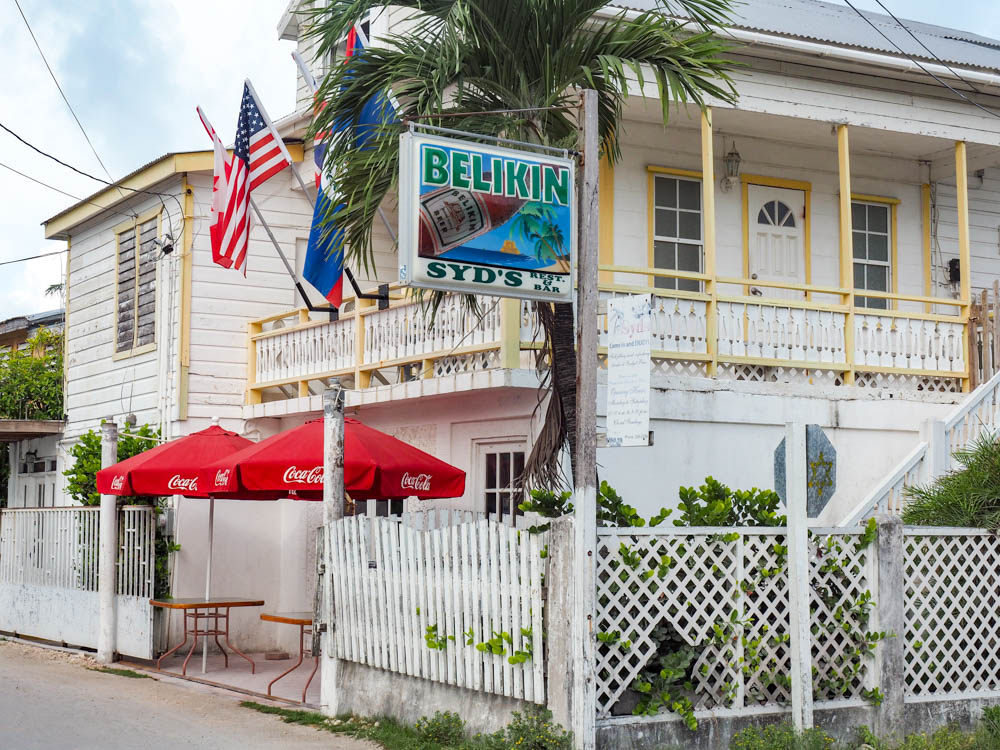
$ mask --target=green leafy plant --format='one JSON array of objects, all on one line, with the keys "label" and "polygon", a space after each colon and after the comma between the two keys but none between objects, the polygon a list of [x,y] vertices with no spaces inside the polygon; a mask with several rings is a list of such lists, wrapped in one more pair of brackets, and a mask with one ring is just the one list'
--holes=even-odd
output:
[{"label": "green leafy plant", "polygon": [[835,740],[820,729],[809,729],[798,734],[789,723],[772,725],[750,727],[735,734],[729,744],[730,750],[826,750],[834,745]]},{"label": "green leafy plant", "polygon": [[985,434],[973,442],[967,449],[956,452],[954,456],[961,468],[943,475],[928,485],[908,487],[905,491],[907,499],[902,515],[903,523],[915,525],[1000,528],[1000,468],[1000,438]]},{"label": "green leafy plant", "polygon": [[428,648],[435,650],[445,650],[450,642],[455,640],[454,636],[449,636],[438,633],[438,625],[434,624],[426,627],[424,639]]},{"label": "green leafy plant", "polygon": [[536,707],[522,712],[513,712],[511,721],[504,729],[490,735],[477,735],[476,742],[470,749],[495,750],[572,750],[572,735],[564,730],[560,725],[552,721],[552,712],[541,707]]},{"label": "green leafy plant", "polygon": [[433,717],[422,716],[415,724],[414,728],[421,738],[427,741],[446,746],[457,745],[463,740],[465,728],[465,721],[456,713],[449,711],[436,711]]},{"label": "green leafy plant", "polygon": [[726,526],[730,527],[749,526],[783,526],[787,524],[786,516],[778,514],[782,504],[777,493],[772,490],[762,490],[757,488],[736,491],[708,476],[699,488],[683,487],[679,489],[680,501],[677,505],[681,515],[673,522],[675,526]]}]

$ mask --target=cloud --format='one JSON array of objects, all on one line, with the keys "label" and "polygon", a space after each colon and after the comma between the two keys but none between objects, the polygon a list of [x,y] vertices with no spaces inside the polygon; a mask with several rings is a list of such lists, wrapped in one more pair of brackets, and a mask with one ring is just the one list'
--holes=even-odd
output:
[{"label": "cloud", "polygon": [[[201,149],[209,145],[195,113],[195,105],[204,105],[224,139],[233,137],[243,79],[249,76],[274,119],[293,110],[295,78],[289,43],[277,40],[276,24],[288,0],[102,0],[93,4],[70,0],[21,0],[21,5],[66,94],[110,172],[116,179],[166,152]],[[0,121],[38,146],[94,175],[106,177],[55,87],[13,3],[0,3],[0,64],[8,73],[0,90]],[[0,245],[0,261],[62,249],[65,243],[45,241],[40,223],[75,201],[0,168],[0,227],[5,241]],[[42,295],[48,285],[62,280],[59,265],[48,260],[5,266],[0,274],[0,319],[26,312],[52,308],[59,303]],[[5,133],[0,133],[0,162],[82,198],[101,186],[35,153]]]}]

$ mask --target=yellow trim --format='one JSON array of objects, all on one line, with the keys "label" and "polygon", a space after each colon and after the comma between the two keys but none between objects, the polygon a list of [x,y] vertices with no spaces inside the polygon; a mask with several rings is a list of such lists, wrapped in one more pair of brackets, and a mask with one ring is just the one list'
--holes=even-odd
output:
[{"label": "yellow trim", "polygon": [[[753,185],[803,191],[804,196],[803,245],[803,258],[805,285],[811,285],[811,182],[749,174],[745,174],[741,176],[743,229],[743,277],[748,280],[751,274],[749,253],[750,241],[749,186]],[[806,299],[811,299],[811,292],[806,289]],[[749,287],[745,287],[744,294],[749,294]]]},{"label": "yellow trim", "polygon": [[811,182],[772,177],[760,175],[747,174],[743,174],[740,181],[744,184],[751,184],[761,186],[807,191],[811,191]]},{"label": "yellow trim", "polygon": [[[966,359],[967,371],[971,370],[972,363],[969,359],[969,328],[968,323],[971,299],[971,253],[969,231],[968,189],[966,144],[962,141],[955,141],[955,152],[958,238],[960,267],[960,299],[965,305],[963,333],[963,351]],[[971,387],[970,377],[963,379],[963,392],[968,392]]]},{"label": "yellow trim", "polygon": [[258,389],[264,385],[256,383],[256,353],[255,336],[262,331],[263,324],[255,321],[248,322],[247,349],[247,371],[246,380],[247,384],[246,403],[250,405],[260,404],[262,401],[261,391]]},{"label": "yellow trim", "polygon": [[500,362],[499,367],[506,369],[517,369],[520,364],[520,339],[521,303],[519,299],[505,298],[500,301],[501,308]]},{"label": "yellow trim", "polygon": [[[599,172],[599,264],[612,264],[614,260],[614,215],[615,179],[614,167],[606,155],[601,158]],[[611,281],[611,274],[599,274],[599,281]]]},{"label": "yellow trim", "polygon": [[651,174],[660,174],[678,176],[698,179],[702,179],[702,171],[683,169],[665,167],[650,165],[646,165],[647,172]]},{"label": "yellow trim", "polygon": [[[925,296],[929,298],[932,294],[932,255],[931,232],[931,189],[929,183],[923,183],[921,187],[922,240],[924,280],[923,287]],[[925,312],[931,312],[931,303],[925,303]]]},{"label": "yellow trim", "polygon": [[64,303],[63,336],[63,414],[68,413],[68,406],[69,362],[68,350],[70,315],[70,286],[72,237],[66,236],[66,256],[63,292]]},{"label": "yellow trim", "polygon": [[181,287],[179,316],[180,324],[178,400],[178,419],[187,420],[188,408],[191,328],[193,261],[194,194],[186,172],[182,176],[182,182],[184,221],[181,262]]},{"label": "yellow trim", "polygon": [[794,367],[794,368],[816,370],[835,370],[839,371],[843,369],[846,363],[801,361],[733,355],[724,355],[719,358],[723,362],[743,364],[757,364],[769,366]]},{"label": "yellow trim", "polygon": [[893,197],[856,193],[852,193],[851,196],[852,200],[864,202],[888,204],[897,205],[901,203],[901,199]]},{"label": "yellow trim", "polygon": [[706,349],[710,359],[707,370],[708,377],[715,377],[717,373],[717,350],[718,328],[717,307],[715,298],[717,293],[715,281],[716,265],[716,229],[714,159],[712,110],[706,107],[701,114],[702,201],[702,225],[703,271],[709,280],[705,282],[705,293],[712,297],[706,308]]},{"label": "yellow trim", "polygon": [[[156,323],[153,342],[140,346],[135,346],[138,335],[138,314],[139,280],[141,260],[141,247],[139,226],[155,218],[157,222],[156,237],[160,237],[162,233],[162,217],[163,205],[146,211],[127,221],[116,225],[113,229],[114,238],[115,284],[112,342],[112,362],[140,355],[155,350],[157,339],[162,333]],[[135,318],[133,329],[133,346],[126,350],[118,351],[119,299],[119,277],[120,237],[130,231],[134,234],[135,278],[133,293],[133,307]],[[157,298],[161,291],[157,287],[154,292]]]},{"label": "yellow trim", "polygon": [[[64,210],[44,222],[45,239],[64,239],[71,229],[123,200],[133,197],[137,191],[146,190],[177,173],[200,171],[212,171],[214,163],[214,154],[211,150],[169,154]],[[303,146],[299,143],[289,143],[285,145],[294,163],[303,160]]]},{"label": "yellow trim", "polygon": [[722,302],[769,307],[784,307],[820,311],[845,313],[849,312],[847,306],[834,304],[822,304],[804,300],[795,300],[754,296],[724,295],[719,295],[718,300]]},{"label": "yellow trim", "polygon": [[840,286],[847,291],[841,301],[849,307],[845,326],[845,351],[848,367],[844,375],[844,385],[853,385],[855,381],[854,362],[854,310],[855,302],[853,290],[854,285],[853,281],[852,220],[850,159],[849,136],[847,125],[842,124],[837,126],[838,167],[839,185],[839,214]]}]

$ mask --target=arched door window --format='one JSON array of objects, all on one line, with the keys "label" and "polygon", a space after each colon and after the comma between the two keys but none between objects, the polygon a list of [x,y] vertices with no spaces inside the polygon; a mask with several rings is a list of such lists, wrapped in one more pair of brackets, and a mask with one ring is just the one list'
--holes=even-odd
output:
[{"label": "arched door window", "polygon": [[776,200],[772,200],[765,203],[759,212],[757,220],[759,224],[795,228],[795,219],[794,214],[790,208],[783,202]]}]

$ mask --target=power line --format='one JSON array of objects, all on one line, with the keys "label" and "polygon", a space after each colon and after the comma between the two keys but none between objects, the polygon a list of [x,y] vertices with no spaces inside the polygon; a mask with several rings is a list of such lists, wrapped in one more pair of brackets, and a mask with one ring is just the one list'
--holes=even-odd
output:
[{"label": "power line", "polygon": [[62,250],[15,259],[4,261],[0,261],[0,266],[18,263],[36,259],[58,255],[65,253],[67,249]]},{"label": "power line", "polygon": [[905,51],[880,29],[866,16],[848,0],[843,1],[860,17],[899,52],[937,82],[964,100],[986,113],[994,117],[1000,118],[1000,113],[986,107],[973,100],[963,92],[954,88]]},{"label": "power line", "polygon": [[107,175],[111,180],[111,174],[101,159],[83,125],[74,110],[60,84],[42,49],[24,12],[20,5],[19,0],[13,0],[39,53],[45,66],[48,71],[60,94],[98,162]]},{"label": "power line", "polygon": [[945,61],[934,52],[918,37],[897,17],[879,0],[874,0],[893,20],[901,28],[929,54],[936,60],[945,67],[958,79],[970,87],[975,92],[981,94],[985,93],[974,84],[962,76]]}]

